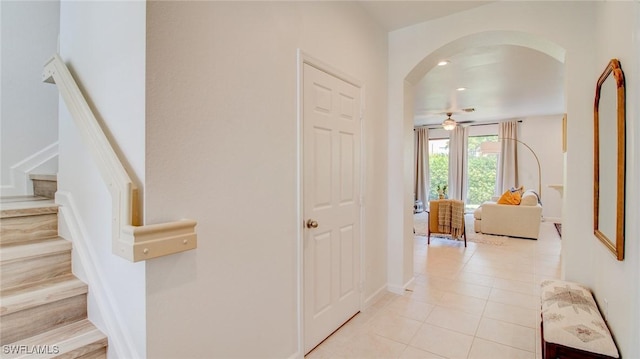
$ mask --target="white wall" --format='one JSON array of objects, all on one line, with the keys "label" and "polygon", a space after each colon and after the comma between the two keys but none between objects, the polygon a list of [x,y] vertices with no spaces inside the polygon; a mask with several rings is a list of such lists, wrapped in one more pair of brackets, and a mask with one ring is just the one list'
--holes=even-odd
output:
[{"label": "white wall", "polygon": [[[405,116],[412,111],[406,103],[406,94],[410,94],[411,85],[421,73],[434,66],[438,58],[435,54],[446,56],[468,46],[504,43],[527,45],[551,55],[561,61],[566,58],[567,105],[572,115],[578,118],[590,117],[592,89],[590,81],[584,77],[584,72],[590,72],[593,67],[592,25],[594,18],[594,4],[583,2],[496,2],[446,17],[397,30],[389,34],[389,162],[395,166],[389,172],[389,187],[394,193],[389,195],[389,246],[409,246],[412,240],[411,226],[407,226],[407,218],[411,218],[411,186],[406,186],[406,177],[412,175],[404,164],[412,158],[404,155],[397,149],[407,146],[407,134],[413,128],[411,116]],[[390,252],[389,264],[404,268],[404,274],[413,267],[411,255],[400,257]],[[402,285],[412,278],[406,277],[389,277],[395,286]]]},{"label": "white wall", "polygon": [[386,33],[371,21],[357,4],[342,2],[254,2],[149,2],[148,6],[147,45],[147,112],[146,205],[148,222],[186,217],[198,220],[198,248],[194,251],[152,260],[147,263],[147,352],[149,357],[264,357],[283,358],[301,355],[298,339],[300,293],[298,264],[300,251],[297,178],[299,172],[297,152],[297,48],[361,81],[365,87],[365,219],[363,243],[365,250],[365,300],[374,294],[386,284],[386,136]]},{"label": "white wall", "polygon": [[[560,222],[562,215],[562,193],[556,189],[549,187],[549,185],[562,185],[564,180],[564,158],[562,150],[562,122],[563,114],[558,115],[523,118],[520,126],[519,139],[531,147],[538,157],[541,169],[541,183],[540,193],[543,206],[543,216],[546,220]],[[535,159],[525,147],[518,146],[519,161],[518,163],[520,184],[525,185],[525,188],[537,190],[538,182],[538,171]]]},{"label": "white wall", "polygon": [[[116,145],[116,152],[121,153],[134,178],[144,184],[145,146],[145,26],[146,6],[145,2],[89,2],[63,1],[60,10],[60,53],[79,83],[103,128]],[[93,277],[98,279],[97,283],[89,282],[89,316],[109,337],[109,357],[133,358],[146,357],[145,278],[145,263],[132,263],[112,254],[111,211],[111,199],[108,191],[78,134],[65,106],[60,103],[60,125],[59,191],[74,203],[79,227],[86,230],[86,238],[67,238],[76,241],[83,240],[94,261],[83,268],[76,268],[78,263],[74,261],[74,272],[86,280],[93,278],[84,276],[85,270],[98,269]],[[110,304],[98,307],[97,302]]]},{"label": "white wall", "polygon": [[[35,167],[42,173],[53,174],[57,173],[57,161],[44,157],[31,158],[49,145],[55,144],[58,139],[57,123],[58,97],[56,89],[41,82],[41,76],[44,63],[56,52],[59,23],[59,3],[54,1],[1,1],[0,5],[1,15],[1,61],[1,89],[0,130],[1,134],[0,183],[4,195],[26,194],[29,190],[25,171]],[[26,164],[26,168],[20,164]]]},{"label": "white wall", "polygon": [[[590,80],[591,104],[597,80],[611,58],[618,58],[625,74],[626,86],[627,149],[625,255],[624,261],[617,261],[593,234],[593,180],[593,115],[575,118],[569,114],[567,170],[567,188],[570,194],[567,198],[565,216],[568,220],[570,232],[563,237],[563,252],[565,259],[565,271],[567,278],[578,280],[587,284],[593,289],[618,344],[622,357],[629,358],[640,357],[640,346],[637,341],[640,336],[640,319],[639,315],[640,299],[639,275],[640,269],[640,251],[638,219],[640,215],[639,207],[640,199],[637,187],[639,172],[638,142],[640,129],[638,125],[638,77],[639,73],[638,20],[639,7],[637,2],[608,2],[599,4],[595,25],[596,35],[592,39],[596,47],[594,53],[595,60],[593,68],[582,75]],[[568,235],[571,241],[564,241]]]}]

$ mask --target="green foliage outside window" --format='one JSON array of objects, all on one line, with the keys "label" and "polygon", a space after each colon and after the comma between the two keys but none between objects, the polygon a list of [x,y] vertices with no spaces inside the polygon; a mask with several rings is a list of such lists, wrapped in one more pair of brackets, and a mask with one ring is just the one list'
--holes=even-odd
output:
[{"label": "green foliage outside window", "polygon": [[[497,136],[493,136],[474,136],[468,138],[468,185],[467,202],[468,208],[474,208],[488,200],[494,195],[498,154],[482,154],[480,151],[480,144],[486,141],[497,141]],[[449,158],[447,153],[432,153],[429,157],[430,183],[429,194],[429,200],[438,199],[437,186],[448,185]]]},{"label": "green foliage outside window", "polygon": [[480,144],[486,141],[497,141],[497,136],[476,136],[468,138],[468,183],[467,204],[473,207],[477,207],[485,201],[490,200],[495,191],[495,185],[498,154],[484,154],[480,153]]},{"label": "green foliage outside window", "polygon": [[438,193],[437,188],[448,184],[448,171],[449,161],[448,154],[440,153],[429,155],[430,184],[429,193],[429,200],[438,199]]}]

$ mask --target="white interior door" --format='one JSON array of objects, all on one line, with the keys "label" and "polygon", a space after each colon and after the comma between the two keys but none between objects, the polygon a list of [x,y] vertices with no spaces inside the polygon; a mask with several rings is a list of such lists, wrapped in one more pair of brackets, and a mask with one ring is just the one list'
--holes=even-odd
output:
[{"label": "white interior door", "polygon": [[304,345],[306,354],[360,310],[360,180],[360,88],[305,63],[303,77],[303,177],[305,233],[304,238]]}]

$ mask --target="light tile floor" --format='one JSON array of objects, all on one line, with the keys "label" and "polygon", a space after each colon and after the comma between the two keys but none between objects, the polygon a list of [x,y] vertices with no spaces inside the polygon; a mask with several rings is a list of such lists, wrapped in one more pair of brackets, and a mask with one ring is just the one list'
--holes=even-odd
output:
[{"label": "light tile floor", "polygon": [[539,240],[532,240],[504,237],[504,245],[469,242],[465,250],[463,243],[444,238],[432,238],[430,247],[426,243],[426,237],[416,235],[414,250],[415,279],[403,296],[386,293],[328,338],[308,355],[308,359],[327,358],[408,358],[529,359],[540,358],[539,309],[539,282],[548,278],[560,278],[560,257],[561,241],[552,222],[542,222]]}]

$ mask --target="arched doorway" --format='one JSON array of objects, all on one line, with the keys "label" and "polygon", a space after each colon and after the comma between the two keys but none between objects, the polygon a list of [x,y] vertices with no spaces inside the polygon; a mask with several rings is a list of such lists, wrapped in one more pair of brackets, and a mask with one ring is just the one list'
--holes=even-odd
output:
[{"label": "arched doorway", "polygon": [[[436,66],[439,60],[453,55],[469,47],[508,45],[520,46],[536,50],[564,63],[566,51],[563,47],[541,36],[518,31],[486,31],[466,35],[434,49],[416,63],[402,80],[402,125],[398,127],[390,126],[391,135],[398,134],[396,138],[401,144],[390,138],[390,157],[402,155],[403,159],[397,169],[390,168],[389,187],[389,228],[388,261],[389,290],[399,294],[403,292],[405,287],[412,280],[413,262],[412,254],[413,238],[412,228],[413,218],[413,169],[411,163],[413,154],[410,149],[413,145],[413,125],[414,111],[413,107],[414,87],[430,69]],[[394,94],[390,94],[390,100],[394,101]],[[398,148],[394,149],[397,144]]]}]

